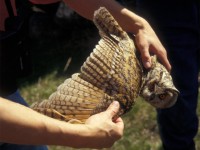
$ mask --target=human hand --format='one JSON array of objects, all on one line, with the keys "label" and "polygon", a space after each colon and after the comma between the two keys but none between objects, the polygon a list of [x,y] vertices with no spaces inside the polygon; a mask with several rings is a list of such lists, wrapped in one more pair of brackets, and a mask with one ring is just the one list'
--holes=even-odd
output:
[{"label": "human hand", "polygon": [[96,114],[92,116],[86,121],[86,125],[88,125],[91,129],[91,133],[93,133],[93,137],[92,137],[90,142],[89,145],[95,148],[107,148],[112,146],[116,140],[119,140],[123,134],[124,126],[123,120],[120,117],[113,121],[112,118],[116,115],[119,110],[119,103],[116,101],[114,101],[108,108],[107,110],[98,114]]},{"label": "human hand", "polygon": [[158,58],[161,62],[166,68],[169,72],[171,70],[171,66],[167,58],[167,54],[166,50],[163,46],[155,33],[149,24],[146,20],[143,20],[143,25],[140,29],[139,28],[137,33],[135,33],[135,39],[136,45],[138,48],[141,54],[142,60],[144,67],[148,69],[149,68],[151,67],[151,60],[150,53],[156,54]]}]

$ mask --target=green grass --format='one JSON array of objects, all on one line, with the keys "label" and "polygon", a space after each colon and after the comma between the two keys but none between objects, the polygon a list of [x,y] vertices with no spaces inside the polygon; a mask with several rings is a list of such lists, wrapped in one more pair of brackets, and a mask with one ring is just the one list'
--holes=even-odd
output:
[{"label": "green grass", "polygon": [[[112,148],[109,149],[113,150],[161,150],[161,144],[158,131],[158,126],[156,120],[156,113],[154,108],[141,99],[138,99],[132,110],[128,113],[123,116],[123,118],[125,125],[124,135],[120,140],[116,142]],[[43,77],[40,77],[37,82],[34,83],[30,85],[22,86],[20,90],[21,90],[22,95],[28,100],[29,104],[33,103],[33,102],[42,100],[48,98],[49,95],[54,91],[55,91],[56,87],[66,79],[62,76],[58,76],[56,71],[54,71]],[[72,148],[68,148],[59,146],[49,146],[50,150],[72,150]],[[197,150],[198,149],[200,148],[200,131],[196,137]],[[198,107],[198,114],[200,111],[200,107]]]},{"label": "green grass", "polygon": [[[98,42],[97,30],[93,28],[93,26],[89,25],[89,28],[85,28],[86,26],[79,25],[77,30],[76,26],[71,26],[67,27],[69,28],[66,36],[62,33],[64,35],[53,38],[47,38],[48,35],[44,37],[40,35],[39,39],[36,38],[32,39],[31,47],[33,59],[33,71],[32,75],[20,81],[20,89],[21,93],[30,105],[31,104],[37,101],[40,101],[48,98],[51,93],[55,91],[57,86],[61,84],[66,78],[70,77],[71,74],[78,71],[81,65],[86,58],[89,54],[94,46]],[[161,142],[159,136],[158,130],[158,126],[156,120],[156,113],[154,108],[142,100],[138,99],[134,107],[130,112],[123,116],[123,119],[125,124],[125,128],[123,137],[118,141],[114,145],[110,150],[161,150]],[[72,150],[72,148],[63,147],[59,146],[49,146],[50,150]],[[197,149],[200,149],[200,130],[196,137],[196,141]],[[68,69],[64,71],[64,68],[68,59],[68,58],[72,58],[71,62]],[[198,108],[198,114],[200,114],[200,105]]]},{"label": "green grass", "polygon": [[[152,107],[147,104],[142,99],[138,99],[135,105],[131,111],[127,114],[123,116],[123,119],[125,123],[125,129],[124,136],[111,148],[114,150],[125,150],[129,149],[138,150],[136,149],[144,150],[159,149],[160,145],[160,142],[158,134],[158,129],[156,121],[155,111],[153,107]],[[21,92],[24,97],[28,100],[29,104],[32,104],[33,102],[42,100],[48,98],[49,95],[55,90],[58,85],[64,81],[64,77],[58,77],[56,73],[58,73],[55,71],[43,77],[39,78],[37,82],[33,84],[21,87]],[[51,146],[49,150],[60,150],[65,149],[67,148],[55,146]]]}]

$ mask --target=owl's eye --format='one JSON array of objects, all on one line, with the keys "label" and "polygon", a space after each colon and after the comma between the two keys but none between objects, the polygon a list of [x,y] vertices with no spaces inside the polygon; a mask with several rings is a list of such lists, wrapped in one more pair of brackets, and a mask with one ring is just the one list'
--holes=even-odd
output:
[{"label": "owl's eye", "polygon": [[166,98],[167,94],[159,94],[159,98],[162,100]]}]

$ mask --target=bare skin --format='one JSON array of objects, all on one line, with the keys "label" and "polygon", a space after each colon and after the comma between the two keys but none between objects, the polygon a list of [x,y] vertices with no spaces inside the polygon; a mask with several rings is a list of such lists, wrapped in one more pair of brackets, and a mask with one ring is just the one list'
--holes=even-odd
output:
[{"label": "bare skin", "polygon": [[157,55],[159,59],[167,69],[169,71],[171,70],[171,66],[167,58],[167,54],[166,50],[163,46],[155,33],[147,21],[134,13],[125,8],[116,2],[112,0],[84,0],[86,1],[78,0],[64,0],[66,3],[68,5],[78,13],[84,17],[88,19],[92,20],[93,16],[93,12],[99,8],[101,6],[103,6],[107,8],[115,18],[125,31],[129,32],[134,34],[135,38],[136,44],[141,54],[143,64],[146,68],[150,68],[151,66],[151,60],[150,53],[153,53]]},{"label": "bare skin", "polygon": [[[79,148],[85,147],[94,148],[98,148],[109,147],[117,140],[121,137],[123,133],[124,125],[122,119],[118,118],[114,123],[111,118],[115,115],[119,108],[119,104],[110,106],[107,111],[101,113],[93,116],[88,119],[85,125],[73,125],[47,117],[35,112],[28,108],[18,104],[14,103],[0,97],[0,141],[10,143],[36,145],[40,144],[51,145],[61,145],[74,147]],[[150,52],[156,54],[165,67],[170,71],[171,70],[171,66],[167,58],[167,54],[165,49],[161,43],[153,30],[147,21],[139,16],[120,5],[113,0],[64,0],[64,2],[78,13],[84,17],[88,19],[92,20],[94,11],[103,6],[107,8],[116,19],[125,31],[132,33],[135,37],[136,44],[141,54],[143,63],[146,68],[152,67],[151,66]],[[46,4],[50,2],[55,2],[59,0],[30,0],[36,3],[40,3]]]},{"label": "bare skin", "polygon": [[[113,0],[64,0],[64,2],[82,16],[90,20],[92,20],[94,11],[98,9],[99,7],[103,6],[107,8],[115,18],[123,29],[128,32],[134,34],[136,44],[141,54],[143,64],[145,68],[150,68],[151,66],[151,60],[150,53],[152,53],[158,56],[158,58],[161,62],[166,68],[169,72],[171,70],[171,66],[167,58],[167,54],[166,50],[162,44],[161,43],[156,34],[147,21],[143,18],[139,16],[122,6],[120,4]],[[29,0],[35,3],[45,4],[49,2],[55,2],[59,0],[48,0],[44,1],[36,0]]]},{"label": "bare skin", "polygon": [[0,141],[5,142],[18,144],[37,145],[60,145],[73,147],[80,148],[86,147],[91,148],[96,148],[111,147],[116,140],[120,139],[123,133],[124,125],[122,119],[118,118],[114,123],[111,118],[118,112],[119,107],[119,103],[117,102],[112,103],[108,109],[104,112],[91,116],[86,122],[86,124],[72,124],[57,120],[40,114],[22,105],[0,98],[0,134]]}]

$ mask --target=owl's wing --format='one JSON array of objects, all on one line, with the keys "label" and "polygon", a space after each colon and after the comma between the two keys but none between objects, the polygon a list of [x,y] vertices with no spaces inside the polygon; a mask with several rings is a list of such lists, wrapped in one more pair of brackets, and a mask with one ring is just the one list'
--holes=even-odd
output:
[{"label": "owl's wing", "polygon": [[[80,78],[78,73],[74,74],[73,74],[71,78],[66,79],[57,89],[57,91],[51,94],[48,100],[45,100],[39,103],[36,103],[31,106],[32,108],[33,109],[43,114],[56,119],[68,121],[75,119],[84,122],[91,114],[95,113],[94,111],[95,109],[105,97],[110,100],[110,103],[104,106],[105,108],[103,109],[105,110],[111,102],[112,98],[106,94],[100,89]],[[99,111],[103,111],[103,110],[99,110]]]},{"label": "owl's wing", "polygon": [[139,93],[141,81],[141,70],[134,51],[135,49],[133,41],[129,38],[126,32],[124,32],[109,12],[105,8],[101,8],[95,12],[94,18],[94,22],[99,30],[102,38],[96,46],[93,51],[84,63],[81,68],[80,74],[75,74],[58,87],[56,92],[51,95],[48,100],[42,102],[38,104],[33,105],[33,109],[50,116],[59,119],[63,120],[68,121],[72,119],[76,119],[83,122],[91,115],[105,110],[113,100],[119,101],[121,107],[118,115],[122,115],[130,109]]},{"label": "owl's wing", "polygon": [[[102,39],[101,40],[98,46],[94,49],[93,54],[94,55],[98,53],[102,60],[106,60],[106,63],[109,68],[108,69],[106,79],[103,80],[106,81],[106,86],[104,82],[103,88],[105,92],[112,96],[114,96],[118,99],[120,96],[120,102],[122,107],[128,107],[132,105],[135,99],[138,95],[140,89],[142,78],[142,68],[135,54],[135,46],[132,39],[128,35],[120,26],[114,18],[108,11],[106,8],[102,7],[96,11],[95,11],[93,20],[98,29]],[[82,66],[82,70],[88,67],[86,63]]]}]

